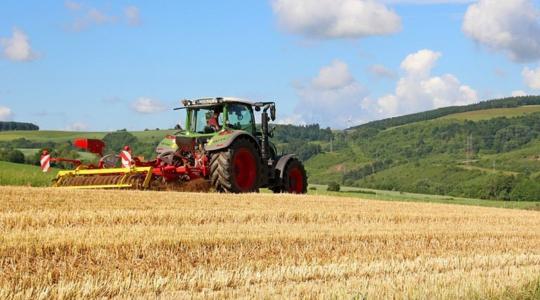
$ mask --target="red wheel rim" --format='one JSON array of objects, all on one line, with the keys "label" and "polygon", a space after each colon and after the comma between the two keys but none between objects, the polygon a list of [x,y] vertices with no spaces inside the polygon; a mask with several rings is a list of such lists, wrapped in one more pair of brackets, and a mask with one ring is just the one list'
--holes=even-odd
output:
[{"label": "red wheel rim", "polygon": [[303,175],[301,171],[298,167],[296,167],[291,170],[290,169],[289,178],[289,192],[292,193],[303,193],[304,184],[303,179]]},{"label": "red wheel rim", "polygon": [[255,158],[251,151],[247,149],[239,149],[235,156],[234,161],[234,176],[238,187],[243,191],[249,191],[253,189],[255,184],[256,178],[256,163]]}]

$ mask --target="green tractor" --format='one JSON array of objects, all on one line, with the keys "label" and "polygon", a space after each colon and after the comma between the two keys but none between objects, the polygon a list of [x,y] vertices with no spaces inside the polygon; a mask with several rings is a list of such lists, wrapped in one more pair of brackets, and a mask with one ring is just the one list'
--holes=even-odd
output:
[{"label": "green tractor", "polygon": [[[275,102],[249,102],[241,99],[217,97],[182,101],[183,107],[177,109],[186,109],[186,117],[185,129],[172,136],[167,136],[157,147],[158,156],[154,165],[160,166],[161,171],[153,171],[164,180],[176,182],[206,179],[216,191],[228,193],[243,193],[258,192],[260,188],[268,188],[276,193],[292,193],[303,194],[307,192],[307,178],[305,169],[302,163],[294,154],[278,155],[275,145],[269,140],[273,135],[268,122],[276,120]],[[261,126],[257,126],[254,112],[261,112]]]}]

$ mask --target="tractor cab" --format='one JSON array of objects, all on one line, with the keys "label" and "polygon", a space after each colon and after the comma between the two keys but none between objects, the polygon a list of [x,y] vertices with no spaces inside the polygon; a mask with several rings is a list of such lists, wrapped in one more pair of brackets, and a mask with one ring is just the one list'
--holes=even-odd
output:
[{"label": "tractor cab", "polygon": [[[186,130],[178,134],[187,137],[193,137],[198,141],[195,143],[212,151],[218,150],[219,148],[228,146],[234,139],[240,135],[246,135],[254,139],[260,150],[271,159],[275,159],[277,151],[275,146],[268,139],[273,135],[268,128],[268,122],[275,119],[275,104],[272,102],[251,102],[237,98],[226,98],[220,97],[216,98],[205,98],[194,100],[182,100],[184,107],[176,109],[186,109]],[[262,110],[265,117],[261,117],[261,126],[258,127],[255,120],[254,111],[259,112]],[[268,109],[271,112],[269,117],[267,113]]]},{"label": "tractor cab", "polygon": [[222,98],[200,99],[193,102],[185,99],[183,103],[187,111],[186,130],[186,134],[191,135],[212,135],[220,131],[235,130],[240,130],[245,131],[251,134],[255,134],[255,120],[251,103],[238,100],[234,101],[231,100],[225,102]]}]

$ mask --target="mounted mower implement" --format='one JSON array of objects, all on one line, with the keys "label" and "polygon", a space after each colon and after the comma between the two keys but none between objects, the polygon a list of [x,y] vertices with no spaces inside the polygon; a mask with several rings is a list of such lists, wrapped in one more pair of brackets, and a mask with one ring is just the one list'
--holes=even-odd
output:
[{"label": "mounted mower implement", "polygon": [[[307,177],[303,164],[292,154],[278,156],[276,148],[271,142],[272,133],[269,127],[269,120],[275,121],[275,104],[271,102],[250,102],[235,98],[205,98],[196,100],[182,100],[183,107],[177,109],[187,109],[186,129],[175,134],[166,137],[159,144],[156,150],[157,156],[154,160],[146,161],[132,157],[128,146],[119,155],[111,154],[103,156],[104,141],[92,139],[77,139],[73,145],[100,156],[98,165],[83,164],[79,161],[51,157],[45,152],[42,161],[71,162],[76,168],[72,170],[59,172],[52,186],[85,189],[100,189],[104,188],[154,190],[181,190],[188,185],[187,190],[204,190],[212,188],[219,192],[236,193],[258,192],[260,188],[268,188],[276,193],[307,193]],[[260,130],[255,123],[254,111],[262,112]]]}]

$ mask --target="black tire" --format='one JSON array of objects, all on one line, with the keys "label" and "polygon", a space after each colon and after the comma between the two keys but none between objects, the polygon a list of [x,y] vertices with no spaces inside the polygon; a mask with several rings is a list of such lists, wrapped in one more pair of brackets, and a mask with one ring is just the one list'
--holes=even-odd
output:
[{"label": "black tire", "polygon": [[[210,181],[212,185],[218,192],[227,193],[247,193],[258,192],[260,183],[261,173],[261,161],[260,156],[255,144],[249,139],[240,137],[229,147],[221,151],[212,153],[210,161]],[[242,164],[238,165],[241,160]]]},{"label": "black tire", "polygon": [[307,175],[305,169],[303,165],[299,160],[295,158],[291,158],[287,164],[283,173],[283,177],[280,181],[280,185],[269,188],[275,193],[287,193],[302,194],[306,194],[308,185],[307,180]]}]

